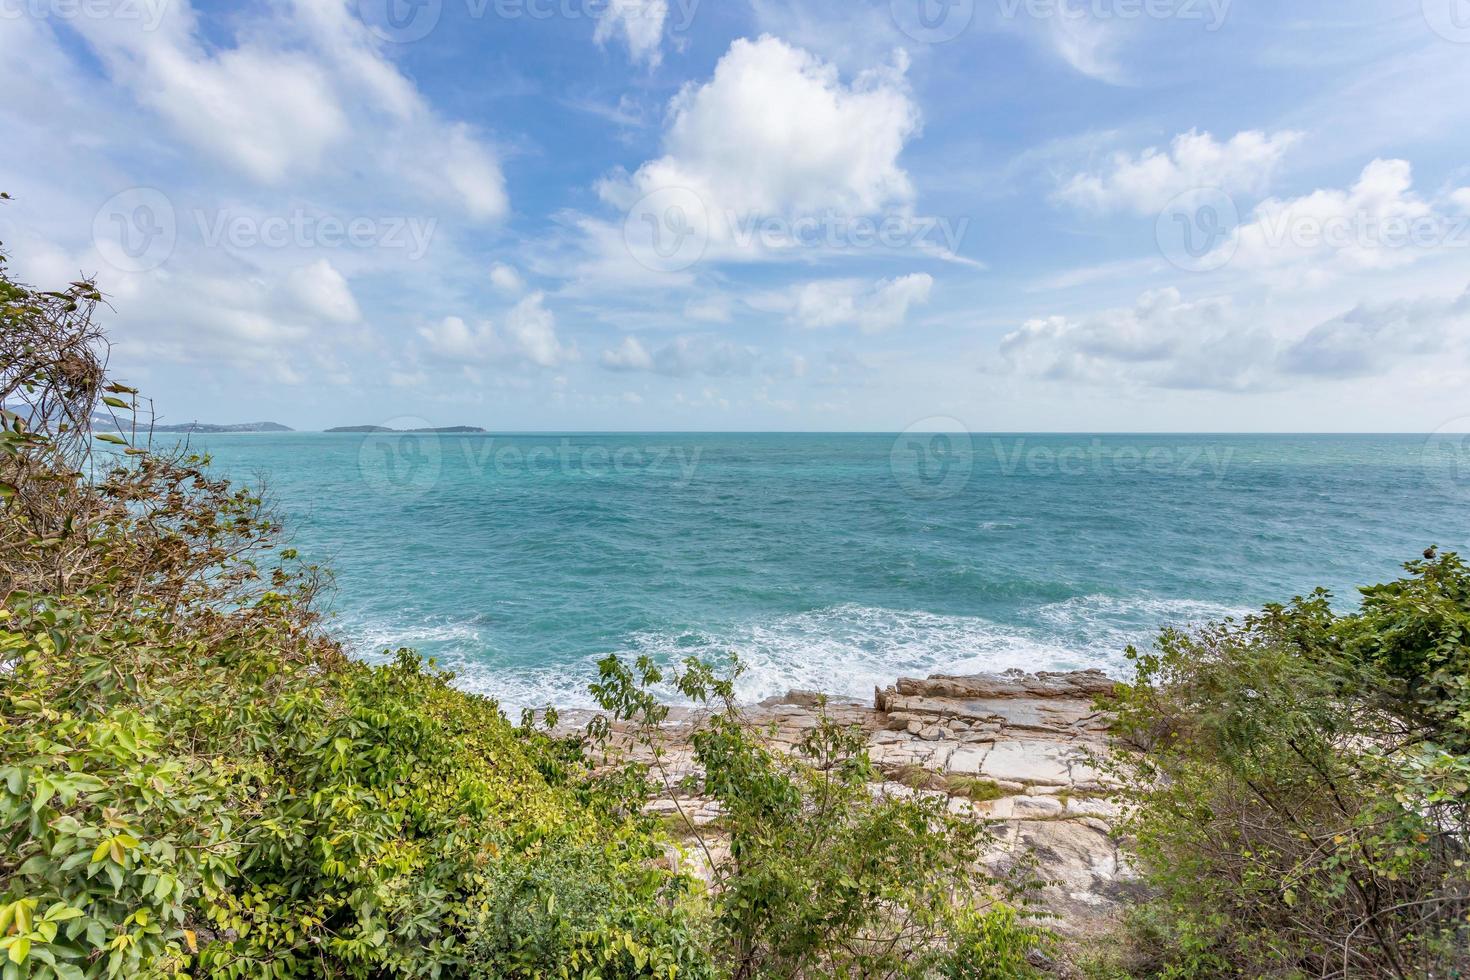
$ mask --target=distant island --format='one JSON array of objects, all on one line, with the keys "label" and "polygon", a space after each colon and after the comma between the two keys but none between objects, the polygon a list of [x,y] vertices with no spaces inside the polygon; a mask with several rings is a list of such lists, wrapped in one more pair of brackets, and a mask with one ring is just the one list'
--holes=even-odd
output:
[{"label": "distant island", "polygon": [[486,429],[475,426],[455,426],[428,428],[402,429],[402,430],[376,425],[354,425],[329,428],[323,431],[327,433],[404,433],[427,434],[463,434],[486,433]]},{"label": "distant island", "polygon": [[[186,423],[146,425],[140,422],[137,428],[146,429],[155,433],[204,433],[208,434],[265,432],[276,433],[288,433],[296,430],[279,423],[266,421],[259,422],[228,424],[211,424],[194,421]],[[116,430],[118,426],[114,419],[104,415],[97,414],[92,417],[92,428],[102,430]]]}]

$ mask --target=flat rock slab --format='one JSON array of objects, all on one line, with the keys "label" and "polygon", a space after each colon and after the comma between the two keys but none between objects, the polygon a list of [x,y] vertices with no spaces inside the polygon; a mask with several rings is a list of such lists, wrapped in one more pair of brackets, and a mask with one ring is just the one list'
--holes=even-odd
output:
[{"label": "flat rock slab", "polygon": [[985,756],[981,774],[994,779],[1002,779],[1029,785],[1068,786],[1072,781],[1071,773],[1073,748],[1053,742],[1031,740],[997,741]]}]

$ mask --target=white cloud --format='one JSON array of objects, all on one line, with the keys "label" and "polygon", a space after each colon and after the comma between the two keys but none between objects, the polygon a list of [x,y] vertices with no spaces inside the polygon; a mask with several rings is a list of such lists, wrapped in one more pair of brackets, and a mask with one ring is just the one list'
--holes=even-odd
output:
[{"label": "white cloud", "polygon": [[1101,21],[1067,12],[1056,16],[1024,19],[1034,25],[1045,44],[1059,57],[1075,70],[1086,76],[1114,84],[1120,84],[1126,79],[1117,54],[1123,38],[1120,25]]},{"label": "white cloud", "polygon": [[1463,344],[1470,339],[1470,288],[1456,299],[1421,299],[1363,304],[1316,326],[1282,353],[1282,369],[1298,374],[1337,378],[1377,375],[1399,360],[1441,351],[1453,344]]},{"label": "white cloud", "polygon": [[503,176],[494,152],[463,124],[439,119],[413,85],[383,54],[383,45],[339,0],[298,0],[239,21],[233,46],[204,35],[192,6],[183,0],[159,6],[159,25],[146,31],[124,18],[80,17],[71,20],[115,82],[163,120],[176,138],[217,163],[268,187],[286,186],[301,178],[376,170],[387,182],[407,182],[427,198],[450,201],[475,220],[499,219],[508,209]]},{"label": "white cloud", "polygon": [[544,307],[544,293],[536,292],[525,297],[513,307],[506,317],[506,333],[510,343],[522,356],[533,363],[543,367],[554,367],[568,360],[575,359],[575,351],[563,345],[557,337],[555,330],[555,319],[551,312]]},{"label": "white cloud", "polygon": [[302,307],[324,319],[339,323],[351,323],[361,319],[361,313],[347,281],[340,272],[324,258],[290,273],[288,277],[289,287]]},{"label": "white cloud", "polygon": [[685,317],[698,321],[712,323],[725,323],[730,321],[732,314],[731,301],[728,296],[713,294],[700,297],[687,303],[684,309]]},{"label": "white cloud", "polygon": [[490,322],[484,321],[473,327],[457,316],[448,316],[435,325],[418,328],[418,333],[432,353],[445,359],[478,362],[494,359],[502,355],[503,349],[499,336]]},{"label": "white cloud", "polygon": [[870,282],[858,279],[835,279],[811,281],[780,292],[759,294],[748,301],[758,309],[785,313],[792,322],[811,329],[855,326],[865,333],[876,333],[904,324],[910,307],[928,302],[934,279],[928,274],[916,273],[901,277]]},{"label": "white cloud", "polygon": [[[707,238],[714,253],[731,251],[741,236],[740,223],[747,218],[831,215],[848,218],[907,208],[915,192],[898,159],[907,141],[919,131],[920,117],[904,77],[908,58],[898,51],[895,64],[864,71],[845,84],[836,67],[771,35],[755,40],[737,39],[719,62],[709,82],[686,85],[671,102],[661,157],[644,163],[634,174],[616,174],[598,183],[599,194],[607,203],[626,210],[654,191],[683,195],[691,205],[682,209],[694,232]],[[621,231],[603,237],[625,247]],[[749,241],[739,247],[751,252]]]},{"label": "white cloud", "polygon": [[603,352],[600,360],[603,367],[615,371],[639,371],[684,378],[700,375],[713,376],[748,375],[757,369],[761,360],[759,352],[753,348],[715,339],[696,336],[678,336],[651,352],[635,337],[626,337],[617,348]]},{"label": "white cloud", "polygon": [[459,316],[448,316],[437,324],[419,328],[418,335],[430,353],[444,360],[473,363],[496,363],[527,362],[547,369],[577,358],[576,348],[562,344],[556,333],[554,315],[544,307],[544,293],[537,292],[526,296],[506,313],[503,328],[498,330],[491,321],[482,321],[472,326]]},{"label": "white cloud", "polygon": [[1470,187],[1466,187],[1455,190],[1450,196],[1451,202],[1465,214],[1470,215]]},{"label": "white cloud", "polygon": [[594,42],[604,44],[617,33],[622,35],[632,60],[656,67],[661,59],[660,44],[668,11],[668,0],[608,0],[599,17],[594,34]]},{"label": "white cloud", "polygon": [[1133,307],[1108,310],[1082,317],[1053,316],[1031,320],[1001,340],[999,369],[1032,377],[1117,388],[1142,387],[1243,391],[1285,388],[1303,378],[1331,380],[1385,375],[1402,363],[1452,350],[1462,366],[1470,340],[1470,289],[1453,298],[1427,297],[1361,304],[1301,331],[1291,314],[1240,311],[1226,296],[1186,301],[1175,288],[1144,292]]},{"label": "white cloud", "polygon": [[613,370],[642,371],[652,370],[654,365],[653,358],[637,338],[629,336],[624,338],[621,344],[615,349],[604,351],[600,359],[603,366]]},{"label": "white cloud", "polygon": [[1005,368],[1029,376],[1102,385],[1142,384],[1170,388],[1245,390],[1266,385],[1274,346],[1268,334],[1236,324],[1230,300],[1217,297],[1188,303],[1174,287],[1144,293],[1133,307],[1109,310],[1079,319],[1055,316],[1030,320],[1001,340],[1000,351]]},{"label": "white cloud", "polygon": [[[1460,222],[1447,219],[1413,191],[1412,167],[1404,160],[1375,160],[1367,166],[1350,189],[1321,189],[1299,198],[1265,200],[1220,248],[1230,252],[1232,268],[1255,271],[1271,281],[1292,285],[1318,285],[1344,274],[1406,266],[1455,243],[1455,236],[1465,237]],[[1470,241],[1461,241],[1459,247],[1470,246]]]},{"label": "white cloud", "polygon": [[525,283],[519,271],[514,267],[504,263],[495,263],[490,270],[490,281],[497,290],[505,294],[515,296],[523,292],[525,288]]},{"label": "white cloud", "polygon": [[1259,131],[1243,131],[1222,144],[1207,132],[1193,131],[1176,136],[1168,149],[1150,148],[1138,155],[1116,154],[1100,172],[1075,174],[1057,191],[1058,200],[1099,212],[1130,210],[1142,214],[1158,213],[1172,198],[1187,190],[1217,187],[1231,194],[1259,194],[1265,190],[1287,152],[1302,136],[1293,130],[1269,134]]}]

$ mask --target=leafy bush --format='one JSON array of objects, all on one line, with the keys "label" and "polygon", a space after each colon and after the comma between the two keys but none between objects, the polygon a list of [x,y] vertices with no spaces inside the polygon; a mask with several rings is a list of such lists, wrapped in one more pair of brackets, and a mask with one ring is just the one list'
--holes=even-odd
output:
[{"label": "leafy bush", "polygon": [[[980,828],[927,801],[871,801],[865,788],[870,766],[851,735],[824,723],[803,746],[806,763],[772,755],[744,732],[733,709],[699,736],[709,787],[733,816],[735,862],[722,870],[713,896],[667,861],[665,839],[644,811],[652,786],[636,767],[594,776],[581,740],[510,725],[493,701],[454,690],[451,678],[406,650],[378,668],[351,661],[319,629],[315,600],[323,574],[278,545],[280,529],[258,494],[212,478],[204,456],[152,450],[135,389],[107,381],[92,282],[45,294],[10,280],[0,259],[0,960],[0,980],[119,977],[442,977],[702,980],[715,977],[1017,976],[1036,931],[979,893],[1000,883],[971,874]],[[115,431],[92,432],[97,411],[112,413]],[[708,690],[730,693],[704,671],[690,672]]]},{"label": "leafy bush", "polygon": [[1115,703],[1119,736],[1147,753],[1115,757],[1136,810],[1127,828],[1158,898],[1133,916],[1152,970],[1170,976],[1449,976],[1470,971],[1470,727],[1470,573],[1456,555],[1431,551],[1401,581],[1364,589],[1361,610],[1336,616],[1324,591],[1248,618],[1189,633],[1167,630],[1150,653],[1134,652],[1137,677]]},{"label": "leafy bush", "polygon": [[595,693],[614,718],[633,723],[628,733],[652,762],[636,765],[624,782],[638,782],[650,765],[668,786],[660,731],[669,711],[648,690],[666,682],[708,711],[692,737],[693,752],[702,774],[682,788],[712,798],[720,806],[719,832],[728,839],[729,859],[716,858],[708,834],[689,820],[686,827],[712,864],[714,945],[720,967],[732,978],[1020,977],[1032,974],[1025,955],[1042,944],[1043,932],[1016,913],[1034,883],[1023,869],[1005,879],[976,866],[979,853],[994,839],[980,821],[948,812],[943,794],[875,796],[870,786],[876,775],[866,753],[866,735],[837,724],[819,704],[817,724],[805,732],[793,756],[772,750],[745,719],[733,697],[733,678],[718,678],[709,666],[692,659],[671,675],[643,657],[634,670],[613,656],[603,661]]},{"label": "leafy bush", "polygon": [[[0,275],[0,397],[5,398],[0,450],[0,951],[4,980],[23,977],[304,976],[700,976],[708,972],[683,878],[663,867],[661,846],[639,824],[574,786],[576,754],[516,731],[491,701],[459,692],[407,650],[377,669],[350,661],[316,629],[317,572],[276,547],[279,528],[257,495],[209,477],[207,459],[184,452],[154,453],[135,421],[136,392],[106,381],[92,312],[100,296],[89,282],[42,294]],[[505,882],[529,867],[553,894],[596,896],[597,916],[559,917],[526,955],[503,955],[497,944],[518,907]],[[100,407],[121,420],[117,430],[95,435],[110,450],[94,453],[90,420]]]}]

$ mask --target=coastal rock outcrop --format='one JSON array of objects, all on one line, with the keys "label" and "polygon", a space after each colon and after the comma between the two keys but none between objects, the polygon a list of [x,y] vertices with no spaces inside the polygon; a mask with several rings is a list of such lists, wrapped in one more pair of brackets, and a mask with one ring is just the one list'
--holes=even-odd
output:
[{"label": "coastal rock outcrop", "polygon": [[[893,686],[877,690],[872,704],[828,698],[824,710],[837,722],[860,727],[867,735],[869,755],[882,777],[872,791],[893,794],[925,793],[945,796],[951,809],[989,822],[997,843],[979,860],[997,863],[1032,860],[1047,883],[1041,894],[1042,906],[1056,918],[1048,925],[1062,933],[1080,937],[1111,930],[1119,907],[1136,887],[1135,877],[1114,838],[1114,824],[1122,811],[1112,795],[1116,788],[1098,762],[1108,749],[1106,717],[1094,707],[1094,698],[1111,690],[1114,682],[1099,671],[1007,673],[899,679]],[[698,723],[699,713],[679,708],[663,730],[661,767],[666,792],[650,809],[672,815],[681,814],[698,827],[714,823],[720,817],[715,802],[686,794],[684,779],[698,769],[688,738]],[[795,691],[743,709],[749,721],[768,734],[771,747],[793,752],[805,732],[817,724],[822,696],[814,692]]]}]

